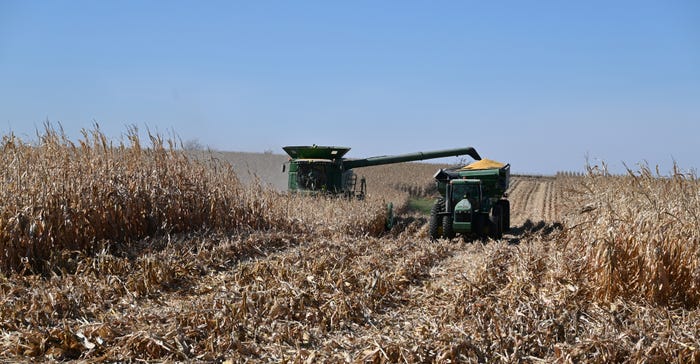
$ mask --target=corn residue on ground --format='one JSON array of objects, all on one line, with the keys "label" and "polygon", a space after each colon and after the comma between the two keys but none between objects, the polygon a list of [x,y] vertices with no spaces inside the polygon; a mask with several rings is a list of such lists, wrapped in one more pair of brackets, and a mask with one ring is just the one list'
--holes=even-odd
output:
[{"label": "corn residue on ground", "polygon": [[[584,178],[565,175],[542,177],[513,176],[510,192],[514,225],[500,241],[429,240],[426,216],[406,208],[409,198],[435,198],[433,173],[442,166],[414,163],[367,168],[369,196],[365,201],[291,195],[253,183],[243,184],[228,165],[205,157],[190,158],[155,135],[147,147],[132,132],[125,143],[112,144],[97,129],[75,144],[49,128],[38,143],[26,143],[11,135],[3,138],[0,157],[0,360],[10,362],[58,361],[257,362],[602,362],[700,362],[699,296],[700,236],[700,185],[695,175],[678,172],[662,179],[645,169],[615,178],[593,168]],[[398,214],[393,230],[384,231],[386,203],[392,201]]]}]

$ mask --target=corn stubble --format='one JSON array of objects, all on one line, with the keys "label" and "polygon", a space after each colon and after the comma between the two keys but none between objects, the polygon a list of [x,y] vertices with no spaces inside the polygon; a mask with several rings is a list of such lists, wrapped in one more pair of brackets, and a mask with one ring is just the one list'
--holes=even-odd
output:
[{"label": "corn stubble", "polygon": [[[500,241],[429,241],[423,215],[402,215],[393,231],[384,232],[385,202],[392,201],[401,212],[410,196],[430,196],[430,177],[436,166],[400,165],[392,169],[369,169],[370,195],[367,202],[294,196],[239,182],[233,170],[215,159],[189,159],[158,136],[151,136],[149,147],[142,147],[135,130],[127,134],[127,141],[114,146],[97,130],[89,131],[76,145],[49,127],[35,146],[10,135],[2,140],[2,209],[0,213],[0,268],[0,356],[7,360],[163,361],[314,362],[691,362],[700,360],[698,316],[700,190],[696,176],[678,173],[661,179],[645,168],[618,178],[593,169],[586,177],[557,176],[552,193],[557,195],[559,221],[526,222]],[[514,214],[527,209],[514,205]],[[409,184],[417,170],[421,176]]]}]

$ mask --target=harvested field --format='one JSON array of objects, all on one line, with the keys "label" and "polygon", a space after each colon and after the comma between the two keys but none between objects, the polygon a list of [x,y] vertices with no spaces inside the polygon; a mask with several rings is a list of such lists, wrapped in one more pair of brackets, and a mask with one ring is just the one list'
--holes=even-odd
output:
[{"label": "harvested field", "polygon": [[[663,179],[644,169],[623,177],[611,177],[594,169],[585,177],[556,176],[548,177],[514,176],[509,193],[513,211],[512,230],[499,241],[429,240],[425,215],[403,209],[409,198],[431,196],[432,175],[439,166],[412,164],[366,168],[370,195],[366,202],[292,196],[253,183],[243,184],[221,159],[188,158],[155,139],[146,148],[137,141],[113,148],[96,131],[75,145],[50,130],[37,147],[8,136],[2,141],[3,203],[0,215],[1,280],[0,287],[0,356],[6,361],[79,360],[83,361],[326,362],[699,362],[700,330],[697,324],[700,299],[700,186],[695,176],[678,172]],[[394,202],[400,215],[392,231],[383,231],[385,202]],[[142,174],[138,171],[167,171],[169,176]],[[71,228],[70,221],[80,221],[81,229]],[[102,236],[92,240],[83,231]]]},{"label": "harvested field", "polygon": [[557,184],[557,178],[550,177],[514,176],[511,182],[511,186],[508,192],[511,205],[513,211],[511,219],[513,225],[518,226],[523,224],[526,220],[555,222],[561,220],[558,214],[560,199],[560,195],[561,191]]}]

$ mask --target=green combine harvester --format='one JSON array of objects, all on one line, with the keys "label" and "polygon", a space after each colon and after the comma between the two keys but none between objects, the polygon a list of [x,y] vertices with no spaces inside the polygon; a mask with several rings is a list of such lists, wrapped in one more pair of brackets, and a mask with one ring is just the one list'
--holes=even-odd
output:
[{"label": "green combine harvester", "polygon": [[510,165],[488,160],[480,160],[467,166],[440,170],[434,176],[441,196],[435,203],[431,210],[429,229],[431,239],[437,239],[441,237],[452,239],[459,233],[465,237],[474,236],[501,239],[503,232],[510,230],[510,204],[506,192],[509,186],[510,172]]},{"label": "green combine harvester", "polygon": [[[351,148],[330,146],[287,146],[282,148],[290,156],[288,174],[288,190],[295,193],[343,195],[349,197],[364,198],[366,194],[366,182],[363,177],[358,183],[357,176],[352,170],[356,168],[422,160],[455,156],[468,155],[477,160],[481,159],[475,149],[471,147],[428,152],[422,152],[392,156],[381,156],[362,159],[352,159],[342,158]],[[283,171],[287,168],[285,163]]]}]

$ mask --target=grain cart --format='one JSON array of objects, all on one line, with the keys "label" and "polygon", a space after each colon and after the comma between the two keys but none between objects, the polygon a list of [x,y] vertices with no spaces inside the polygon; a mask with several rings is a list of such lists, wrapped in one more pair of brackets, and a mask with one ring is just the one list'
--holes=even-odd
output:
[{"label": "grain cart", "polygon": [[[323,193],[351,197],[364,198],[366,191],[366,181],[362,178],[359,184],[353,170],[355,168],[447,157],[464,155],[468,155],[477,160],[481,159],[475,149],[471,147],[428,152],[421,152],[392,156],[381,156],[362,159],[347,159],[342,157],[351,149],[346,147],[324,146],[287,146],[283,148],[290,157],[288,175],[288,189],[292,192],[315,194]],[[285,163],[283,171],[287,168]]]},{"label": "grain cart", "polygon": [[441,169],[434,175],[441,197],[437,199],[431,211],[429,233],[432,239],[443,237],[451,239],[458,233],[465,237],[470,236],[489,237],[500,240],[504,231],[508,231],[510,227],[510,204],[506,197],[506,191],[509,185],[510,171],[510,165],[484,159],[473,163],[466,166],[448,169]]}]

